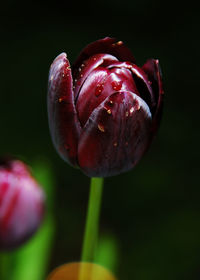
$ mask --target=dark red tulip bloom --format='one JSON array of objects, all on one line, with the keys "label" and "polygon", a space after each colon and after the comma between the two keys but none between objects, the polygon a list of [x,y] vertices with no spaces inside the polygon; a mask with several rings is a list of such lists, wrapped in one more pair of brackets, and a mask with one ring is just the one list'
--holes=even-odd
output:
[{"label": "dark red tulip bloom", "polygon": [[87,176],[103,177],[110,176],[124,172],[134,167],[147,149],[153,137],[157,130],[160,120],[163,100],[163,93],[161,76],[158,59],[149,59],[142,67],[138,67],[135,63],[135,59],[129,49],[120,41],[116,42],[115,39],[106,37],[87,46],[81,53],[71,69],[70,65],[65,53],[60,54],[52,63],[49,75],[48,94],[48,106],[49,124],[53,142],[58,152],[62,158],[72,165],[80,167]]},{"label": "dark red tulip bloom", "polygon": [[27,240],[38,228],[42,220],[44,212],[44,194],[42,190],[34,179],[30,174],[29,170],[25,164],[18,160],[7,160],[0,163],[0,249],[3,250],[13,249],[13,248],[17,247]]}]

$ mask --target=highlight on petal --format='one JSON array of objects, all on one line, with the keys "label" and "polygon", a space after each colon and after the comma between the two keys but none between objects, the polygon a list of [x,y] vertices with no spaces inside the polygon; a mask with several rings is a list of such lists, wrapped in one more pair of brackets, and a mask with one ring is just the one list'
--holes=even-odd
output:
[{"label": "highlight on petal", "polygon": [[150,83],[146,74],[141,68],[136,65],[129,62],[115,62],[110,65],[109,65],[108,69],[114,68],[115,67],[129,69],[131,72],[135,83],[137,88],[137,93],[148,105],[149,106],[152,113],[154,112],[155,108],[156,105],[155,100]]},{"label": "highlight on petal", "polygon": [[107,96],[107,95],[111,93],[107,90],[105,94],[104,86],[108,76],[108,70],[104,68],[97,69],[93,71],[92,71],[83,84],[79,93],[78,100],[77,98],[76,106],[78,114],[79,119],[82,126],[83,127],[88,119],[88,118],[92,112]]},{"label": "highlight on petal", "polygon": [[79,141],[78,152],[78,160],[81,168],[85,174],[91,177],[96,177],[100,176],[104,177],[116,175],[129,170],[140,160],[143,154],[144,154],[149,143],[149,133],[152,121],[151,113],[146,103],[138,96],[132,92],[118,91],[108,97],[93,111],[84,127]]},{"label": "highlight on petal", "polygon": [[104,38],[93,42],[85,47],[80,54],[73,66],[73,72],[74,74],[74,69],[78,69],[85,60],[96,54],[109,54],[116,57],[119,61],[129,61],[134,63],[135,62],[135,58],[133,56],[131,51],[126,47],[122,41],[118,41],[114,38],[106,37]]},{"label": "highlight on petal", "polygon": [[73,165],[77,165],[77,151],[78,141],[81,130],[80,124],[78,119],[74,102],[74,96],[72,86],[72,77],[70,65],[65,53],[62,53],[54,60],[51,66],[49,75],[48,92],[48,108],[49,124],[50,130],[54,145],[61,157],[69,163]]},{"label": "highlight on petal", "polygon": [[163,107],[163,103],[164,95],[162,79],[161,71],[158,59],[149,59],[143,66],[142,68],[145,73],[146,73],[148,77],[151,82],[151,84],[153,91],[154,96],[156,101],[156,105],[155,112],[153,116],[152,128],[151,130],[153,135],[155,134],[159,126],[161,118]]},{"label": "highlight on petal", "polygon": [[73,74],[74,82],[74,95],[75,101],[78,97],[79,91],[87,77],[91,74],[90,73],[100,66],[105,66],[116,61],[118,61],[114,56],[106,54],[98,54],[91,57],[87,60],[82,63],[80,67],[75,70]]},{"label": "highlight on petal", "polygon": [[76,104],[78,115],[80,121],[82,126],[83,127],[88,119],[93,110],[97,107],[110,95],[119,90],[124,91],[130,91],[134,93],[139,94],[131,72],[129,69],[123,68],[114,68],[110,69],[102,67],[98,67],[98,68],[92,71],[83,84],[80,91]]}]

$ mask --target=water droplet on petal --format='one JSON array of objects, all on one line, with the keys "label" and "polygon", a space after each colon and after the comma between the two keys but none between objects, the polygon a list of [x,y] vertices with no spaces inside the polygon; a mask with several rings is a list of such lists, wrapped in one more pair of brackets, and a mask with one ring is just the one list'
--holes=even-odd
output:
[{"label": "water droplet on petal", "polygon": [[101,93],[101,89],[100,91],[97,87],[95,91],[95,96],[98,97]]},{"label": "water droplet on petal", "polygon": [[103,125],[102,124],[98,124],[98,128],[101,132],[105,132],[105,129]]},{"label": "water droplet on petal", "polygon": [[122,81],[113,81],[111,84],[113,89],[117,91],[121,90],[122,86]]},{"label": "water droplet on petal", "polygon": [[130,114],[132,114],[134,110],[134,107],[131,107],[130,112]]},{"label": "water droplet on petal", "polygon": [[103,84],[98,84],[95,90],[95,96],[98,97],[101,93],[103,90],[103,86],[104,88]]},{"label": "water droplet on petal", "polygon": [[140,104],[138,102],[136,109],[136,110],[140,110]]},{"label": "water droplet on petal", "polygon": [[135,110],[140,110],[140,105],[138,101],[136,99],[135,101],[135,105],[134,106]]},{"label": "water droplet on petal", "polygon": [[111,114],[112,113],[110,109],[108,109],[107,112],[109,114]]},{"label": "water droplet on petal", "polygon": [[58,100],[59,103],[61,103],[65,101],[66,101],[66,97],[64,96],[65,97],[60,97]]},{"label": "water droplet on petal", "polygon": [[124,43],[121,41],[119,41],[115,44],[118,45],[122,45]]},{"label": "water droplet on petal", "polygon": [[114,142],[113,146],[117,147],[118,143],[116,142]]}]

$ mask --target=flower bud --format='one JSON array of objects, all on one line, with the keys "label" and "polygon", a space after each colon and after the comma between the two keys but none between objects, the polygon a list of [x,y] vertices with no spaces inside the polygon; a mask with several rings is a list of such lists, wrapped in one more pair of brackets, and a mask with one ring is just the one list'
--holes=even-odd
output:
[{"label": "flower bud", "polygon": [[6,250],[13,249],[19,246],[33,235],[39,226],[41,222],[44,215],[44,193],[35,180],[31,175],[26,165],[18,160],[6,160],[0,162],[0,250]]},{"label": "flower bud", "polygon": [[85,174],[91,177],[105,177],[115,175],[129,170],[135,166],[148,148],[158,128],[161,116],[163,97],[163,92],[160,68],[159,63],[157,59],[149,59],[142,67],[138,67],[135,63],[135,59],[129,49],[120,41],[117,42],[112,38],[107,37],[90,44],[82,51],[71,69],[70,64],[64,52],[56,57],[51,66],[49,75],[48,92],[48,113],[50,130],[54,145],[61,157],[71,165],[80,167]]}]

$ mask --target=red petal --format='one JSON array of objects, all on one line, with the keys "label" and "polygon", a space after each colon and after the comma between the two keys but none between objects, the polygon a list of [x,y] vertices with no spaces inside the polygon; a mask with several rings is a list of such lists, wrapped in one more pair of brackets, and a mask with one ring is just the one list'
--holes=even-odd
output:
[{"label": "red petal", "polygon": [[104,38],[96,41],[86,46],[80,54],[73,66],[73,72],[75,70],[74,69],[78,69],[83,62],[92,56],[96,54],[104,53],[105,54],[109,54],[115,56],[118,60],[123,61],[129,61],[134,63],[135,59],[130,50],[124,45],[122,41],[118,41],[117,43],[115,38],[106,37]]},{"label": "red petal", "polygon": [[94,110],[83,129],[79,142],[78,151],[78,156],[79,164],[85,174],[91,177],[103,177],[112,176],[126,171],[132,168],[140,159],[144,153],[149,143],[149,132],[151,124],[151,114],[147,105],[139,96],[130,92],[123,92],[116,92],[110,96]]},{"label": "red petal", "polygon": [[155,112],[153,116],[152,129],[152,134],[154,135],[156,132],[159,126],[161,118],[163,106],[163,99],[164,95],[162,79],[161,70],[159,65],[159,61],[156,59],[149,59],[143,66],[142,68],[144,72],[148,75],[148,77],[152,84],[153,93],[155,97],[156,103],[156,107]]},{"label": "red petal", "polygon": [[135,83],[139,93],[139,96],[144,99],[144,100],[149,106],[152,113],[155,109],[155,102],[154,97],[151,86],[150,85],[150,80],[149,82],[148,77],[146,74],[141,68],[134,64],[127,62],[115,62],[110,65],[109,65],[108,69],[110,69],[114,67],[125,68],[130,70],[131,71],[134,78]]},{"label": "red petal", "polygon": [[82,127],[84,126],[93,110],[101,103],[110,95],[119,90],[124,91],[128,91],[139,94],[138,92],[131,73],[128,69],[122,68],[113,68],[109,70],[99,66],[96,70],[92,71],[84,83],[80,91],[77,101],[76,106],[78,114]]},{"label": "red petal", "polygon": [[115,57],[107,54],[99,54],[91,57],[83,63],[82,63],[80,67],[75,70],[78,70],[73,73],[74,83],[74,95],[75,99],[77,98],[79,91],[85,80],[89,75],[92,71],[101,65],[107,66],[107,64],[114,63],[112,62],[118,61]]},{"label": "red petal", "polygon": [[81,130],[80,124],[77,115],[74,103],[74,97],[72,87],[72,78],[70,66],[69,62],[66,57],[66,53],[62,53],[56,58],[52,64],[49,75],[48,92],[48,107],[49,125],[52,138],[55,146],[58,152],[62,158],[73,165],[77,165],[77,151],[78,141]]}]

